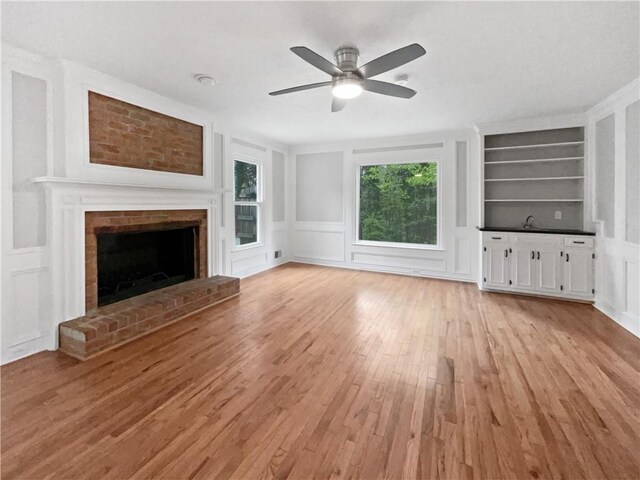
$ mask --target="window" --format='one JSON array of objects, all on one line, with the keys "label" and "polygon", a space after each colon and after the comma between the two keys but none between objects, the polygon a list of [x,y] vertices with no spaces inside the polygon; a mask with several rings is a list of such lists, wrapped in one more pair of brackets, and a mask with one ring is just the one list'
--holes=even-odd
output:
[{"label": "window", "polygon": [[234,163],[234,207],[235,229],[235,242],[236,246],[243,246],[260,242],[259,226],[262,202],[262,197],[260,177],[260,169],[258,164],[236,160]]},{"label": "window", "polygon": [[360,166],[359,171],[358,220],[358,241],[427,245],[436,246],[439,240],[438,207],[438,164],[434,162],[417,162],[415,163],[396,163]]}]

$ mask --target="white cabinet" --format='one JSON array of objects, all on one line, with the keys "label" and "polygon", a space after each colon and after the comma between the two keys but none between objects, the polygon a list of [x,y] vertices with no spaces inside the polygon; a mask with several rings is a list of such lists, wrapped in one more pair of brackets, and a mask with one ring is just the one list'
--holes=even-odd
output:
[{"label": "white cabinet", "polygon": [[483,232],[483,288],[489,289],[586,300],[593,300],[594,242],[593,237],[567,236],[552,234],[539,234],[512,232]]},{"label": "white cabinet", "polygon": [[486,243],[484,247],[484,253],[483,274],[485,283],[488,287],[501,288],[505,288],[509,286],[509,280],[508,245],[501,241],[502,237],[496,240],[491,240]]},{"label": "white cabinet", "polygon": [[569,247],[564,251],[563,274],[563,286],[565,294],[574,297],[590,298],[593,294],[593,253],[591,249]]},{"label": "white cabinet", "polygon": [[563,292],[562,287],[562,257],[558,251],[557,247],[545,245],[546,246],[540,246],[536,252],[536,267],[537,271],[536,280],[536,290],[548,294],[560,294]]},{"label": "white cabinet", "polygon": [[510,269],[511,273],[510,277],[511,283],[514,289],[523,290],[535,290],[536,267],[535,254],[535,246],[532,244],[523,243],[518,245],[513,245],[510,249]]}]

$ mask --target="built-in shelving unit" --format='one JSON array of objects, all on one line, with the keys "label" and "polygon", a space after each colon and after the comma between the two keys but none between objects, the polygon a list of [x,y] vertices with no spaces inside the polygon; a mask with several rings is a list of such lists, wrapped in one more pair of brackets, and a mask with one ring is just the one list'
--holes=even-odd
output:
[{"label": "built-in shelving unit", "polygon": [[543,177],[521,178],[510,178],[488,179],[484,180],[487,182],[504,182],[527,181],[542,181],[565,180],[580,180],[584,178],[584,176],[569,176],[565,177]]},{"label": "built-in shelving unit", "polygon": [[534,159],[518,160],[500,161],[496,161],[488,163],[488,165],[510,164],[525,163],[551,162],[570,161],[583,160],[583,157],[566,157],[562,158],[552,158]]},{"label": "built-in shelving unit", "polygon": [[540,144],[518,145],[512,146],[492,147],[486,148],[485,146],[485,151],[510,150],[530,148],[551,147],[563,146],[574,145],[580,145],[584,143],[583,141],[577,141],[575,142],[563,142]]},{"label": "built-in shelving unit", "polygon": [[584,172],[584,130],[581,126],[548,130],[484,135],[484,207],[485,227],[516,227],[521,225],[529,215],[533,215],[536,226],[547,228],[570,228],[581,229],[583,224]]},{"label": "built-in shelving unit", "polygon": [[488,199],[484,202],[582,202],[582,199],[522,199]]}]

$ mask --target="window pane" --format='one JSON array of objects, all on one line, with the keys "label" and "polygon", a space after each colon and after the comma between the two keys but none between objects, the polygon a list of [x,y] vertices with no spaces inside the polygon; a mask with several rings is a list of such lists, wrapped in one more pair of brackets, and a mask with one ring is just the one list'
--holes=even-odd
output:
[{"label": "window pane", "polygon": [[258,242],[257,227],[257,220],[258,208],[254,205],[235,205],[235,231],[236,245],[243,245]]},{"label": "window pane", "polygon": [[437,163],[412,163],[410,164],[396,164],[365,166],[360,169],[360,193],[359,240],[435,245],[437,241],[438,220],[437,215]]},{"label": "window pane", "polygon": [[235,161],[234,169],[235,179],[235,201],[242,201],[255,202],[257,198],[257,165],[255,164],[239,161]]}]

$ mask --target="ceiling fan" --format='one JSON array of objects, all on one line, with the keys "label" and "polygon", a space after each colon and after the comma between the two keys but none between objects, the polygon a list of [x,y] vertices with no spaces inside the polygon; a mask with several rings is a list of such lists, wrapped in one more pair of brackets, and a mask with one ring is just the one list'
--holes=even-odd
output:
[{"label": "ceiling fan", "polygon": [[348,47],[338,49],[335,53],[336,65],[306,47],[301,46],[291,47],[291,51],[307,62],[331,76],[333,80],[304,85],[271,92],[268,94],[274,96],[328,86],[332,86],[333,99],[331,109],[332,113],[344,109],[347,100],[352,99],[360,95],[364,90],[380,94],[402,98],[412,98],[417,92],[413,90],[399,85],[370,79],[373,77],[413,61],[426,53],[423,47],[418,44],[414,43],[377,58],[359,68],[357,64],[359,52],[356,48]]}]

